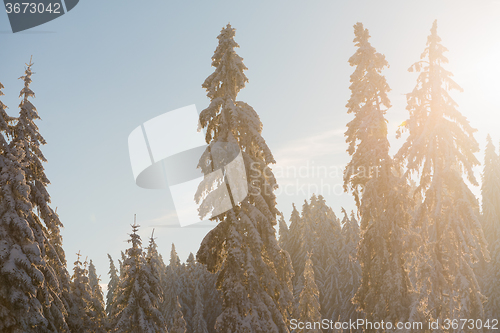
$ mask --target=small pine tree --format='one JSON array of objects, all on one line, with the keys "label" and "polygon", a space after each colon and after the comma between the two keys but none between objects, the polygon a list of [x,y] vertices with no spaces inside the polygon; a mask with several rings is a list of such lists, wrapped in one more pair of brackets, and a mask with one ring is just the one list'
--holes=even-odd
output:
[{"label": "small pine tree", "polygon": [[303,234],[304,222],[294,204],[292,204],[293,209],[291,214],[290,221],[290,227],[288,233],[287,241],[283,245],[283,249],[289,253],[291,260],[293,269],[295,273],[292,281],[294,286],[295,286],[299,276],[297,274],[299,263],[303,257],[299,258],[300,253],[301,249],[301,235]]},{"label": "small pine tree", "polygon": [[135,222],[132,226],[132,233],[128,242],[131,243],[131,247],[126,251],[126,257],[122,265],[122,272],[116,295],[114,299],[114,307],[111,317],[113,332],[120,333],[131,332],[150,333],[166,333],[166,326],[164,318],[158,308],[161,300],[161,288],[157,278],[152,273],[150,266],[146,261],[142,249],[140,236],[137,233],[139,226]]},{"label": "small pine tree", "polygon": [[351,212],[351,217],[347,218],[347,214],[343,208],[344,216],[342,231],[343,247],[341,251],[340,265],[341,274],[342,278],[341,283],[342,304],[337,308],[342,308],[340,316],[342,321],[356,321],[363,318],[363,313],[358,311],[357,310],[357,306],[352,302],[361,283],[362,274],[361,267],[357,258],[357,249],[360,239],[360,230],[354,212]]},{"label": "small pine tree", "polygon": [[169,265],[166,267],[165,280],[162,287],[164,295],[164,300],[162,304],[162,312],[167,324],[167,327],[172,327],[175,319],[176,304],[182,288],[181,283],[182,266],[179,258],[175,249],[175,245],[172,244],[170,255]]},{"label": "small pine tree", "polygon": [[108,254],[108,256],[110,263],[110,268],[109,273],[110,279],[108,283],[106,301],[106,313],[109,317],[113,311],[114,303],[114,299],[116,294],[119,281],[118,272],[118,271],[114,264],[112,257]]},{"label": "small pine tree", "polygon": [[110,269],[108,272],[110,278],[107,286],[106,303],[106,313],[108,317],[111,315],[113,304],[113,300],[115,296],[117,287],[119,282],[118,271],[118,270],[114,264],[112,257],[108,254],[107,255],[110,262]]},{"label": "small pine tree", "polygon": [[289,230],[283,215],[283,213],[280,213],[279,226],[279,244],[281,248],[285,249],[286,245],[288,241],[288,236]]},{"label": "small pine tree", "polygon": [[200,283],[198,280],[195,287],[195,306],[193,319],[192,324],[192,333],[208,333],[207,324],[204,317],[204,308],[202,296],[200,289]]},{"label": "small pine tree", "polygon": [[186,333],[186,322],[184,319],[180,303],[179,302],[177,298],[176,300],[175,305],[174,319],[172,324],[173,325],[169,327],[169,332],[172,333]]},{"label": "small pine tree", "polygon": [[[300,318],[300,321],[306,323],[316,323],[321,321],[321,317],[318,288],[315,281],[314,272],[312,265],[311,254],[308,253],[306,257],[303,278],[303,288],[301,292],[297,311],[297,318]],[[295,332],[299,333],[320,333],[322,332],[320,328],[311,327],[311,328],[300,329]]]},{"label": "small pine tree", "polygon": [[88,273],[86,266],[87,263],[82,263],[80,259],[81,255],[77,252],[77,260],[75,261],[74,272],[71,283],[71,302],[68,317],[68,324],[72,333],[93,333],[96,325],[93,321],[93,314],[91,308],[90,308],[93,302],[92,297],[92,291],[89,284]]},{"label": "small pine tree", "polygon": [[88,273],[90,290],[91,290],[91,301],[90,308],[92,312],[92,320],[94,327],[94,332],[106,332],[106,328],[108,327],[107,316],[105,310],[104,296],[100,283],[101,279],[97,274],[95,266],[93,264],[92,260],[90,260]]},{"label": "small pine tree", "polygon": [[485,309],[486,314],[486,318],[493,318],[496,314],[500,313],[500,287],[498,281],[500,281],[500,183],[500,159],[496,152],[490,136],[488,134],[485,155],[485,159],[482,177],[482,185],[481,189],[482,199],[482,223],[484,228],[490,254],[491,258],[489,265],[483,260],[482,274],[483,278],[483,290],[488,299]]}]

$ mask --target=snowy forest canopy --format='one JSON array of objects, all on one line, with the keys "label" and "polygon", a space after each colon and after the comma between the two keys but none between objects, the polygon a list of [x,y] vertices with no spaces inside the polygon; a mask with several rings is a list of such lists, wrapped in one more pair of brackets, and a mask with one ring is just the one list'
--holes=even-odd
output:
[{"label": "snowy forest canopy", "polygon": [[[294,205],[288,224],[278,209],[274,190],[278,184],[270,166],[276,162],[262,135],[263,126],[257,112],[247,103],[236,99],[248,81],[243,60],[236,52],[235,31],[229,24],[221,31],[212,61],[214,71],[202,84],[211,103],[200,113],[200,124],[205,130],[208,147],[225,142],[239,144],[247,171],[259,169],[258,176],[247,175],[253,191],[239,204],[214,218],[218,225],[207,234],[196,254],[181,263],[173,244],[168,265],[158,251],[154,233],[145,245],[137,232],[140,225],[133,223],[128,247],[115,262],[110,256],[109,282],[105,298],[92,260],[82,262],[80,255],[69,272],[60,231],[63,226],[51,204],[41,147],[46,143],[36,124],[40,118],[32,100],[36,94],[30,89],[33,63],[26,64],[18,117],[8,116],[4,103],[0,104],[0,332],[80,332],[261,333],[367,331],[398,331],[391,328],[376,328],[294,327],[291,322],[316,323],[326,319],[332,322],[366,321],[393,323],[474,320],[473,326],[430,328],[424,325],[420,331],[496,331],[500,313],[500,157],[490,136],[485,149],[481,186],[481,207],[468,185],[479,186],[472,169],[480,164],[476,156],[480,146],[474,138],[475,130],[461,113],[449,93],[461,89],[445,68],[448,61],[434,22],[421,58],[408,69],[419,73],[415,87],[407,96],[408,119],[399,127],[398,135],[405,135],[405,142],[394,156],[390,156],[386,112],[392,107],[388,95],[390,88],[383,74],[389,63],[369,42],[370,35],[360,22],[354,25],[356,51],[347,61],[354,69],[350,82],[351,96],[345,108],[352,117],[345,132],[349,162],[344,171],[344,190],[353,195],[358,210],[337,217],[321,195],[313,195],[298,208]],[[211,155],[205,153],[200,159],[200,168],[212,168]],[[202,194],[195,199],[203,204]]]}]

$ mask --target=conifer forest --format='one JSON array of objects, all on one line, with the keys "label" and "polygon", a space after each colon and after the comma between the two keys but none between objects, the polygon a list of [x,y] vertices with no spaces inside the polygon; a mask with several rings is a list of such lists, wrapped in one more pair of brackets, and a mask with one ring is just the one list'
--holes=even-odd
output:
[{"label": "conifer forest", "polygon": [[[500,150],[494,133],[480,133],[454,99],[457,94],[468,94],[459,86],[460,75],[449,70],[455,56],[446,48],[447,40],[440,37],[441,21],[430,22],[419,52],[407,59],[409,70],[402,74],[415,78],[412,89],[403,96],[406,109],[395,109],[390,101],[391,79],[385,74],[391,64],[375,41],[376,32],[360,22],[351,24],[352,54],[337,66],[348,66],[351,74],[343,83],[350,95],[343,108],[326,111],[347,116],[348,122],[340,124],[348,163],[342,169],[342,191],[352,199],[352,207],[345,207],[320,190],[285,207],[279,206],[276,194],[281,179],[273,165],[279,163],[265,137],[273,130],[245,91],[251,73],[252,53],[240,57],[239,35],[252,32],[226,22],[220,32],[213,31],[211,55],[204,64],[209,75],[196,86],[206,94],[205,105],[199,105],[199,130],[203,132],[208,151],[199,157],[199,169],[211,172],[218,168],[211,155],[222,143],[230,143],[239,149],[248,193],[242,200],[231,200],[231,208],[208,217],[214,225],[184,261],[177,252],[180,240],[168,240],[133,214],[126,222],[128,232],[116,233],[123,242],[119,252],[90,257],[82,247],[74,262],[68,262],[64,232],[72,223],[63,219],[49,193],[58,183],[50,182],[45,170],[51,161],[43,153],[51,144],[39,127],[46,112],[43,95],[33,92],[50,73],[37,76],[37,55],[7,65],[19,69],[20,80],[0,77],[0,333],[282,333],[383,332],[500,332]],[[200,205],[199,214],[204,218],[222,199],[209,192],[221,184],[211,179],[200,184],[194,200]],[[9,86],[21,87],[18,108],[7,102]],[[406,119],[395,128],[387,124],[390,113],[397,113]],[[109,262],[108,271],[97,271],[96,260]],[[485,143],[477,139],[478,134],[488,135]],[[171,249],[169,253],[160,253],[162,245]],[[163,96],[152,96],[161,105]],[[108,126],[119,126],[119,119]],[[237,189],[228,187],[231,196]]]}]

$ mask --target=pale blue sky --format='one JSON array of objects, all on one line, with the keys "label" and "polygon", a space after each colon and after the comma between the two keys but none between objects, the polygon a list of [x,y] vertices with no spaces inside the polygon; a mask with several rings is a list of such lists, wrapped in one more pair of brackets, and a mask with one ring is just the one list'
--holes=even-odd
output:
[{"label": "pale blue sky", "polygon": [[[483,146],[488,131],[498,143],[499,109],[497,98],[500,87],[500,1],[494,1],[258,1],[155,1],[143,2],[82,0],[71,12],[52,22],[25,32],[11,34],[6,12],[0,11],[0,80],[6,87],[3,102],[9,106],[10,115],[16,115],[24,63],[33,55],[34,67],[33,88],[37,97],[34,102],[43,120],[38,125],[48,144],[42,149],[49,161],[46,171],[52,183],[49,190],[64,225],[63,235],[70,271],[78,251],[92,259],[106,283],[108,267],[106,252],[116,259],[125,247],[134,213],[142,227],[140,233],[146,243],[153,225],[173,224],[171,202],[167,191],[141,189],[135,185],[128,156],[127,139],[130,132],[144,122],[167,111],[193,104],[200,110],[209,104],[201,85],[212,70],[210,63],[220,29],[229,22],[233,25],[250,82],[239,96],[259,113],[264,124],[264,135],[278,162],[275,171],[292,167],[310,170],[324,166],[342,168],[348,160],[343,134],[350,117],[346,113],[345,105],[349,96],[349,77],[353,70],[346,61],[354,51],[352,26],[359,20],[370,30],[372,45],[385,54],[391,66],[385,73],[392,90],[390,94],[393,106],[388,115],[394,152],[402,142],[394,139],[396,126],[407,117],[404,94],[414,88],[416,75],[405,70],[420,57],[433,20],[438,18],[438,32],[448,50],[449,68],[466,92],[455,95],[461,111],[479,131],[476,137]],[[170,243],[175,242],[182,260],[197,249],[208,228],[165,228],[156,228],[155,234],[162,254],[168,259]],[[296,193],[281,193],[278,198],[279,208],[289,218],[292,201],[300,205],[309,195],[296,190],[296,179],[284,175],[278,179],[283,188]],[[351,196],[325,192],[326,201],[339,215],[341,206],[351,210],[354,206]],[[322,185],[320,179],[310,174],[297,185],[311,184]],[[341,175],[323,180],[331,186],[341,183]]]}]

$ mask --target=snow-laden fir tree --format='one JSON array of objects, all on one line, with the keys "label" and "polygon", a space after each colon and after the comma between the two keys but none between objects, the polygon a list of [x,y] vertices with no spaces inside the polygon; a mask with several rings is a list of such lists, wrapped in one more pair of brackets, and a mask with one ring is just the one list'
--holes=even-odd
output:
[{"label": "snow-laden fir tree", "polygon": [[369,41],[370,35],[360,22],[354,25],[356,51],[348,63],[356,68],[351,76],[351,96],[347,104],[348,113],[354,113],[354,119],[347,124],[346,141],[349,145],[348,152],[352,158],[344,171],[344,189],[352,191],[358,207],[358,211],[361,216],[361,225],[362,235],[357,256],[362,269],[362,281],[354,299],[360,310],[364,311],[369,321],[406,321],[409,315],[408,310],[411,303],[411,286],[406,268],[405,254],[408,250],[409,240],[410,209],[406,182],[394,174],[396,167],[389,153],[389,143],[387,137],[387,121],[384,114],[391,105],[387,95],[390,89],[382,72],[388,65],[384,55],[378,53]]},{"label": "snow-laden fir tree", "polygon": [[221,295],[219,291],[216,287],[216,283],[218,279],[218,273],[212,273],[207,270],[206,266],[198,262],[195,278],[199,285],[202,293],[202,298],[204,302],[204,317],[207,324],[207,328],[210,333],[215,333],[215,322],[218,317],[222,312],[222,299]]},{"label": "snow-laden fir tree", "polygon": [[[147,262],[150,267],[152,273],[158,280],[161,289],[160,294],[160,301],[157,307],[162,311],[164,304],[166,300],[164,293],[164,286],[167,279],[167,268],[160,253],[158,251],[156,242],[154,236],[154,229],[149,240],[149,244],[146,253]],[[165,314],[164,319],[166,320]]]},{"label": "snow-laden fir tree", "polygon": [[108,325],[107,317],[105,309],[104,297],[102,289],[100,285],[101,278],[97,275],[96,269],[91,259],[89,263],[88,275],[89,285],[91,292],[91,301],[90,308],[92,312],[92,320],[95,328],[94,332],[106,332]]},{"label": "snow-laden fir tree", "polygon": [[122,273],[123,263],[125,261],[126,257],[125,253],[122,250],[121,253],[121,259],[122,260],[118,259],[119,267],[119,275],[120,277]]},{"label": "snow-laden fir tree", "polygon": [[[59,296],[62,301],[66,309],[70,301],[69,290],[70,277],[67,268],[67,264],[64,251],[62,247],[62,237],[59,231],[63,226],[58,216],[50,206],[51,200],[47,187],[50,183],[45,174],[43,163],[47,161],[41,150],[41,145],[45,145],[46,141],[40,133],[38,127],[35,122],[40,119],[38,112],[30,99],[35,97],[35,93],[30,89],[33,74],[32,69],[33,63],[30,61],[26,68],[24,75],[19,78],[24,82],[24,86],[19,95],[21,99],[19,116],[13,130],[14,136],[23,148],[25,152],[23,160],[23,170],[26,176],[26,182],[30,189],[30,200],[37,213],[34,219],[41,219],[47,230],[47,235],[51,244],[46,254],[49,265],[53,268],[57,275],[61,292]],[[52,310],[56,312],[46,316],[53,316],[58,317],[61,315],[55,306]],[[64,330],[65,325],[61,323],[59,329]],[[66,313],[65,309],[61,309],[62,314]]]},{"label": "snow-laden fir tree", "polygon": [[171,267],[175,269],[177,269],[181,264],[180,258],[178,256],[174,243],[172,243],[170,256],[169,265]]},{"label": "snow-laden fir tree", "polygon": [[[306,260],[309,252],[311,255],[311,260],[316,259],[313,252],[316,246],[316,231],[313,224],[311,216],[311,205],[305,199],[301,213],[301,218],[303,222],[302,232],[299,236],[299,247],[297,250],[297,259],[293,267],[295,275],[294,292],[297,297],[298,297],[301,291],[301,287],[298,287],[299,283],[299,280],[302,280]],[[314,261],[313,266],[314,268]]]},{"label": "snow-laden fir tree", "polygon": [[171,327],[174,323],[176,308],[177,310],[177,303],[179,296],[183,291],[181,277],[183,271],[183,267],[177,254],[174,243],[172,244],[170,255],[169,264],[166,268],[165,276],[165,280],[162,285],[164,298],[161,307],[163,315],[166,321],[167,327]]},{"label": "snow-laden fir tree", "polygon": [[170,333],[186,333],[186,322],[183,316],[182,309],[181,311],[181,306],[177,298],[175,301],[176,306],[175,306],[173,323],[168,327]]},{"label": "snow-laden fir tree", "polygon": [[[212,58],[212,65],[216,70],[202,83],[210,100],[210,105],[200,113],[200,126],[206,129],[206,138],[209,148],[200,160],[199,166],[205,174],[211,173],[216,166],[211,158],[211,152],[222,144],[237,145],[242,153],[250,193],[238,204],[233,205],[233,208],[215,217],[219,224],[205,237],[197,254],[199,261],[207,265],[210,271],[220,271],[218,285],[224,298],[223,311],[217,320],[217,331],[221,333],[237,332],[274,333],[288,332],[288,319],[292,301],[291,280],[292,270],[288,255],[279,247],[274,228],[276,224],[276,199],[273,191],[277,183],[268,165],[275,162],[272,153],[261,135],[262,125],[258,115],[251,106],[237,99],[237,95],[248,80],[244,73],[246,69],[241,57],[236,54],[235,49],[238,45],[234,40],[235,30],[228,24],[218,36],[219,43]],[[197,201],[201,202],[200,215],[205,216],[211,209],[210,196],[213,183],[204,180],[198,189]],[[203,197],[208,193],[209,197]]]},{"label": "snow-laden fir tree", "polygon": [[341,233],[341,227],[336,217],[331,208],[327,206],[324,198],[321,194],[317,196],[313,195],[310,201],[310,214],[309,218],[305,218],[307,224],[311,226],[314,237],[312,248],[312,258],[315,275],[315,281],[319,287],[320,295],[320,303],[323,315],[327,318],[332,309],[337,308],[341,305],[336,303],[338,294],[336,294],[337,288],[335,284],[338,280],[338,276],[333,276],[332,266],[339,267],[339,254],[342,248]]},{"label": "snow-laden fir tree", "polygon": [[194,313],[191,325],[192,329],[191,333],[208,333],[207,323],[204,317],[204,307],[202,295],[200,288],[200,283],[198,279],[195,285],[195,304]]},{"label": "snow-laden fir tree", "polygon": [[[28,174],[30,164],[27,155],[31,153],[31,147],[38,148],[36,137],[38,133],[32,126],[30,134],[24,133],[21,123],[32,120],[29,116],[37,113],[29,98],[35,95],[29,88],[31,81],[31,63],[26,67],[25,76],[21,77],[25,84],[21,94],[22,99],[20,116],[17,124],[12,127],[7,126],[13,119],[6,115],[4,105],[0,103],[0,148],[2,152],[0,156],[0,323],[1,332],[68,332],[66,320],[67,310],[67,301],[63,299],[61,287],[68,287],[70,282],[61,285],[58,274],[62,271],[68,274],[58,257],[57,244],[52,244],[54,229],[50,230],[50,221],[42,221],[34,212],[34,208],[39,208],[35,201],[37,190],[33,188],[33,177]],[[7,143],[5,134],[11,136],[11,141]]]},{"label": "snow-laden fir tree", "polygon": [[300,322],[306,323],[306,328],[296,330],[297,333],[322,333],[321,328],[315,327],[313,323],[322,322],[318,288],[315,281],[315,275],[311,258],[311,254],[308,253],[306,256],[304,272],[303,273],[303,287],[300,293],[299,302],[297,309],[296,319],[297,317]]},{"label": "snow-laden fir tree", "polygon": [[108,256],[110,263],[110,268],[109,273],[110,279],[108,283],[107,289],[106,302],[106,313],[109,317],[113,311],[114,302],[114,298],[116,293],[118,284],[119,282],[118,271],[113,261],[112,257],[108,254]]},{"label": "snow-laden fir tree", "polygon": [[137,232],[140,225],[134,224],[128,241],[132,246],[126,250],[126,257],[122,265],[122,272],[114,300],[114,305],[110,319],[112,322],[112,332],[121,333],[129,332],[132,333],[166,333],[166,324],[162,314],[158,307],[161,300],[161,288],[157,277],[153,275],[151,268],[144,255],[141,244],[141,239]]},{"label": "snow-laden fir tree", "polygon": [[423,241],[419,250],[419,257],[417,285],[419,298],[412,311],[414,314],[418,310],[426,316],[427,321],[439,319],[484,318],[483,305],[485,299],[481,292],[475,275],[471,267],[478,259],[478,254],[488,257],[483,231],[477,216],[478,204],[477,200],[464,181],[464,175],[472,185],[478,186],[472,168],[480,163],[473,154],[478,151],[478,144],[472,135],[475,131],[464,116],[458,111],[456,103],[448,93],[452,90],[462,90],[451,78],[452,74],[443,67],[449,60],[443,55],[447,49],[441,44],[441,40],[437,33],[437,22],[435,21],[420,61],[414,64],[409,70],[420,72],[415,89],[407,95],[409,118],[403,125],[409,132],[409,136],[397,155],[398,159],[407,161],[407,176],[417,173],[419,177],[418,191],[424,194],[423,201],[415,213],[416,227],[420,228]]},{"label": "snow-laden fir tree", "polygon": [[82,263],[80,259],[81,255],[77,252],[77,259],[74,264],[74,273],[71,279],[70,292],[71,290],[71,302],[69,307],[68,320],[68,325],[72,333],[94,333],[98,328],[98,332],[105,332],[104,327],[97,327],[101,323],[94,322],[94,315],[92,307],[93,303],[92,292],[89,282],[87,266],[87,263]]},{"label": "snow-laden fir tree", "polygon": [[[7,106],[0,100],[0,134],[1,132],[0,139],[0,151],[1,155],[4,155],[4,150],[6,149],[7,145],[7,137],[11,136],[11,128],[10,123],[15,120],[6,113]],[[5,88],[4,87],[0,81],[0,97],[4,95],[3,91],[1,90]]]},{"label": "snow-laden fir tree", "polygon": [[196,262],[195,258],[193,253],[190,253],[183,267],[180,277],[180,282],[182,286],[182,292],[179,293],[179,302],[181,305],[183,315],[186,322],[186,328],[188,332],[192,331],[191,325],[193,320],[195,305],[195,289],[197,282],[198,284],[197,278],[202,278],[198,274],[198,267],[199,263]]},{"label": "snow-laden fir tree", "polygon": [[354,41],[357,51],[349,58],[349,64],[356,68],[350,79],[351,96],[346,106],[349,114],[354,114],[354,119],[347,124],[347,130],[345,134],[348,145],[347,153],[352,157],[344,172],[344,191],[351,191],[359,208],[363,188],[369,179],[377,175],[378,168],[389,153],[389,144],[387,138],[387,121],[385,117],[386,110],[391,107],[387,94],[390,90],[385,78],[381,73],[384,68],[388,66],[385,56],[377,52],[369,41],[370,36],[368,30],[363,27],[362,23],[358,23],[354,27],[355,36]]},{"label": "snow-laden fir tree", "polygon": [[279,224],[279,244],[282,249],[286,250],[286,245],[287,247],[289,229],[287,224],[283,215],[283,213],[280,213]]},{"label": "snow-laden fir tree", "polygon": [[[304,257],[299,257],[301,249],[301,235],[303,234],[304,222],[298,210],[296,209],[295,204],[292,204],[293,209],[290,218],[290,227],[288,233],[286,242],[282,243],[282,248],[289,253],[294,271],[295,271],[299,265],[299,263]],[[294,286],[299,277],[295,272],[293,279]]]},{"label": "snow-laden fir tree", "polygon": [[[342,230],[342,249],[340,252],[340,257],[339,262],[341,278],[341,298],[340,313],[341,321],[356,321],[361,318],[363,318],[363,314],[357,310],[357,306],[353,303],[353,299],[360,285],[362,276],[361,267],[357,258],[357,249],[360,239],[360,232],[358,223],[353,212],[351,212],[350,219],[347,215],[347,212],[342,208],[344,215]],[[336,319],[339,318],[335,316],[330,319]]]},{"label": "snow-laden fir tree", "polygon": [[482,200],[482,222],[485,232],[491,259],[489,265],[482,260],[484,264],[482,268],[483,283],[482,287],[485,295],[488,299],[485,309],[486,311],[486,318],[494,318],[496,314],[500,313],[500,216],[500,159],[496,152],[490,136],[488,134],[485,155],[485,159],[482,177],[482,184],[481,188]]}]

